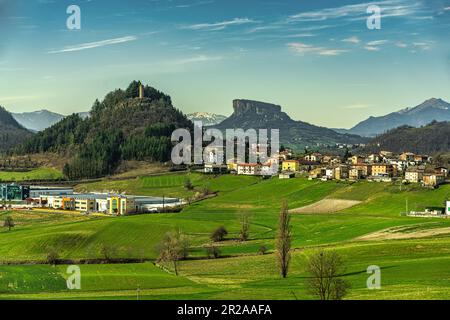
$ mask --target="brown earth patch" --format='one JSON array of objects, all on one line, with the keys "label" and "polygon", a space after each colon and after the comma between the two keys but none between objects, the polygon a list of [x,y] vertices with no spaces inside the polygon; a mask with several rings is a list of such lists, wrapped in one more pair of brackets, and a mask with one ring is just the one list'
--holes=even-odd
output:
[{"label": "brown earth patch", "polygon": [[411,227],[396,227],[385,229],[375,232],[356,238],[356,240],[368,241],[387,240],[391,240],[412,239],[430,237],[439,235],[450,234],[450,227],[440,228],[434,228],[423,230],[412,231],[408,232]]},{"label": "brown earth patch", "polygon": [[340,211],[351,207],[361,203],[361,201],[352,200],[334,199],[324,199],[310,205],[290,210],[291,213],[330,213]]}]

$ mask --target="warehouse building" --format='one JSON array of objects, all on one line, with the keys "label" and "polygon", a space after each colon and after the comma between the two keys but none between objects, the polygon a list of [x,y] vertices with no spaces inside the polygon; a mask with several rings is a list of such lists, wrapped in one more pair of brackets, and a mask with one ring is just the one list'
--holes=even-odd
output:
[{"label": "warehouse building", "polygon": [[26,199],[30,197],[30,188],[26,186],[24,186],[13,184],[1,184],[0,187],[0,200],[5,201],[21,201]]}]

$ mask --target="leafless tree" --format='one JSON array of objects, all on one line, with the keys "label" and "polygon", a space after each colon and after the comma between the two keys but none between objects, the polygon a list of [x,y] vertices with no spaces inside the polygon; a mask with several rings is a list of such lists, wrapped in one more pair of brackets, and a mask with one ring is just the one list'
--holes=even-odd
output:
[{"label": "leafless tree", "polygon": [[279,215],[278,230],[276,241],[276,254],[280,271],[281,277],[286,278],[287,276],[291,257],[290,253],[291,245],[291,237],[290,218],[288,210],[288,205],[286,201],[283,200],[281,210]]},{"label": "leafless tree", "polygon": [[187,258],[189,249],[189,241],[186,235],[185,235],[179,230],[175,232],[169,232],[165,235],[163,240],[160,244],[158,249],[159,255],[158,262],[168,262],[173,264],[174,271],[177,276],[178,274],[178,261]]},{"label": "leafless tree", "polygon": [[342,278],[342,275],[345,271],[345,267],[339,254],[335,251],[328,251],[320,250],[311,256],[308,263],[307,270],[312,276],[309,282],[309,286],[310,292],[321,300],[341,300],[346,295],[350,285]]},{"label": "leafless tree", "polygon": [[250,217],[249,213],[245,212],[244,212],[239,215],[240,227],[241,225],[241,227],[239,235],[239,240],[242,241],[247,241],[249,237],[250,221]]},{"label": "leafless tree", "polygon": [[12,229],[15,225],[15,224],[12,217],[9,214],[5,219],[4,224],[3,226],[9,229],[7,230],[10,231],[11,231],[11,227]]}]

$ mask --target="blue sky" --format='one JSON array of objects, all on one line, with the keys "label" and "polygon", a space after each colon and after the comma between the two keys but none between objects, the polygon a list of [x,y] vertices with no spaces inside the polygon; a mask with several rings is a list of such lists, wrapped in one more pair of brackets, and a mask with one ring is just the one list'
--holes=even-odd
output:
[{"label": "blue sky", "polygon": [[[406,107],[414,106],[431,97],[440,97],[450,102],[450,0],[384,0],[369,2],[363,0],[339,1],[305,0],[137,0],[130,1],[104,0],[0,0],[0,104],[13,112],[31,111],[43,108],[65,114],[89,109],[95,99],[116,88],[124,87],[133,79],[140,80],[171,95],[175,105],[184,112],[205,111],[229,115],[232,111],[232,99],[247,98],[280,104],[292,118],[330,127],[349,127],[370,116],[382,115]],[[382,9],[381,30],[369,30],[366,25],[367,6],[377,4]],[[66,29],[67,7],[73,3],[81,8],[81,30]]]}]

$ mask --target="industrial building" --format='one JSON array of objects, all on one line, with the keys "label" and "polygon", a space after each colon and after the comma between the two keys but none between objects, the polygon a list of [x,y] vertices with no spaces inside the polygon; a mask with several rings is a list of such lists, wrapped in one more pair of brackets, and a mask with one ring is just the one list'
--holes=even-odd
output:
[{"label": "industrial building", "polygon": [[41,195],[39,198],[39,204],[43,207],[48,207],[53,209],[78,211],[87,213],[92,212],[104,213],[112,215],[126,215],[134,213],[141,213],[158,211],[158,209],[179,206],[184,204],[182,200],[177,198],[170,198],[148,197],[122,195],[100,194],[90,193],[92,194],[76,194],[56,196]]},{"label": "industrial building", "polygon": [[30,188],[26,186],[24,186],[13,184],[1,184],[0,187],[0,200],[5,201],[21,201],[26,199],[29,198],[30,194]]}]

